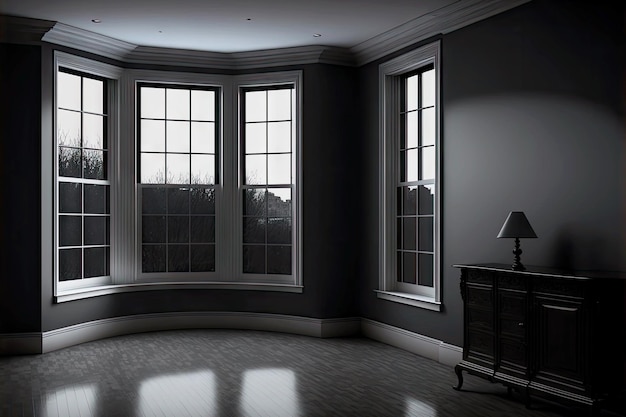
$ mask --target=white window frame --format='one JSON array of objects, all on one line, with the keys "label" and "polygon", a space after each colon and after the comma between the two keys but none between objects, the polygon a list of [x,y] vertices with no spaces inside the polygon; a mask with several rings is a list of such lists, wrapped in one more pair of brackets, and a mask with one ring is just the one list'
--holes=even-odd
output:
[{"label": "white window frame", "polygon": [[[57,189],[56,130],[56,79],[59,68],[65,68],[107,79],[108,109],[110,204],[110,276],[105,279],[86,279],[58,282],[57,193],[42,189],[43,219],[52,218],[52,225],[45,220],[41,226],[50,230],[42,235],[51,237],[52,246],[44,245],[42,265],[52,265],[53,286],[55,302],[63,302],[115,293],[148,290],[166,290],[179,288],[200,289],[238,289],[302,293],[301,199],[302,71],[296,71],[234,76],[148,70],[125,69],[58,51],[54,51],[53,115],[53,141],[46,142],[47,134],[42,136],[42,169],[51,169],[55,173],[52,185]],[[207,273],[182,273],[177,276],[153,276],[141,272],[140,205],[140,188],[137,181],[137,119],[136,96],[140,82],[163,84],[216,86],[221,90],[219,118],[222,131],[216,139],[219,143],[219,182],[216,186],[216,217],[221,216],[216,223],[216,271]],[[291,275],[251,275],[242,273],[241,180],[239,176],[240,167],[239,140],[239,88],[245,86],[260,86],[293,83],[296,100],[296,121],[293,158],[295,191],[293,198],[293,262]],[[42,172],[42,180],[46,178],[46,173]]]},{"label": "white window frame", "polygon": [[[302,240],[301,226],[302,212],[301,201],[302,189],[301,185],[302,171],[302,157],[301,153],[302,131],[302,71],[288,71],[271,73],[235,76],[234,89],[236,96],[237,113],[236,124],[238,133],[236,143],[238,147],[233,150],[237,155],[237,165],[232,173],[237,184],[234,211],[237,218],[236,225],[237,246],[233,251],[237,260],[235,264],[237,269],[233,272],[241,282],[258,282],[262,280],[269,283],[302,286]],[[243,203],[241,199],[244,181],[242,174],[242,154],[241,150],[242,136],[239,128],[241,125],[242,111],[240,107],[242,90],[248,87],[270,87],[282,84],[290,84],[294,87],[293,103],[295,107],[295,116],[294,131],[292,137],[292,174],[294,190],[292,198],[292,275],[254,274],[243,274],[243,254],[242,207]]]},{"label": "white window frame", "polygon": [[[441,219],[441,177],[440,173],[441,161],[441,117],[440,41],[436,41],[379,65],[379,87],[380,101],[379,118],[380,122],[379,143],[379,208],[380,212],[379,229],[379,287],[376,291],[378,298],[440,312],[441,306],[441,285],[440,281],[441,241],[440,227]],[[400,137],[399,109],[403,76],[431,64],[435,66],[436,94],[435,102],[436,112],[435,141],[436,153],[434,243],[435,263],[434,268],[433,287],[426,287],[418,285],[401,285],[397,284],[396,229],[397,201],[396,190],[399,173],[399,161],[397,155]]]},{"label": "white window frame", "polygon": [[[55,51],[54,58],[53,107],[53,147],[50,153],[52,160],[54,190],[52,199],[53,223],[53,251],[52,258],[55,294],[90,287],[108,285],[112,283],[113,270],[108,277],[85,278],[79,280],[59,281],[58,272],[59,253],[58,236],[58,189],[59,181],[58,168],[57,113],[58,105],[57,100],[58,74],[62,68],[106,79],[107,106],[108,110],[107,123],[107,141],[109,154],[107,171],[111,191],[112,185],[117,179],[115,169],[116,163],[115,156],[119,141],[118,123],[119,109],[118,85],[122,75],[122,70],[114,66],[71,55],[60,51]],[[112,238],[110,244],[111,258],[113,255],[115,246]],[[113,223],[113,205],[110,201],[110,213],[111,223]]]}]

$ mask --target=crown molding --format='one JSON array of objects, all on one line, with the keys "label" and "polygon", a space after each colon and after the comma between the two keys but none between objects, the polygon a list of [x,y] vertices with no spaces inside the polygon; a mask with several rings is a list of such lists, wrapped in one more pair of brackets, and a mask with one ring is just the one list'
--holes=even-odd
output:
[{"label": "crown molding", "polygon": [[174,62],[181,66],[192,67],[237,70],[320,63],[352,66],[354,62],[351,52],[346,49],[323,46],[308,46],[265,50],[231,53],[223,53],[139,46],[121,60],[136,64],[161,65],[170,65]]},{"label": "crown molding", "polygon": [[76,49],[120,61],[124,61],[124,57],[131,53],[138,46],[133,44],[85,30],[77,28],[58,22],[40,39],[43,41]]},{"label": "crown molding", "polygon": [[440,34],[445,34],[531,1],[532,0],[464,0],[456,2],[433,13],[424,15],[419,17],[350,48],[356,59],[356,65],[361,66],[418,42]]},{"label": "crown molding", "polygon": [[51,21],[18,17],[14,16],[0,15],[0,42],[9,43],[19,43],[34,44],[39,43],[42,38],[55,24],[55,22]]}]

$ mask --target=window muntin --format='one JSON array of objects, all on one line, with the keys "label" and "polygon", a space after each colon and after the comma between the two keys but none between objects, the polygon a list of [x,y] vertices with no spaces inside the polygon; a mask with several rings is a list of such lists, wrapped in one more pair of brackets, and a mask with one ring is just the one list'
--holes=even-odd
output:
[{"label": "window muntin", "polygon": [[214,272],[216,268],[215,256],[216,244],[216,187],[218,176],[218,152],[219,122],[218,105],[219,89],[212,87],[148,84],[138,84],[138,104],[139,194],[141,217],[140,227],[141,257],[141,272],[145,274],[160,273]]},{"label": "window muntin", "polygon": [[242,273],[247,274],[292,275],[294,267],[294,209],[292,203],[294,195],[295,135],[295,93],[293,84],[254,88],[243,88],[241,92],[241,136],[242,217]]},{"label": "window muntin", "polygon": [[56,110],[56,193],[57,197],[56,218],[57,277],[59,282],[84,280],[89,278],[108,277],[110,273],[110,189],[107,127],[108,123],[107,104],[107,80],[67,69],[61,68],[57,71],[56,88],[57,105]]}]

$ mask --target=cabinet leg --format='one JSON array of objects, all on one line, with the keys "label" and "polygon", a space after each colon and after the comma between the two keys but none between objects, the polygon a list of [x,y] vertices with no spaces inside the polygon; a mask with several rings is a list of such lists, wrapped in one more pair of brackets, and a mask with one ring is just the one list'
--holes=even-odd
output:
[{"label": "cabinet leg", "polygon": [[459,365],[455,366],[455,372],[457,376],[458,380],[458,384],[457,386],[453,386],[453,389],[458,390],[456,391],[461,390],[462,384],[463,386],[463,381],[462,368]]}]

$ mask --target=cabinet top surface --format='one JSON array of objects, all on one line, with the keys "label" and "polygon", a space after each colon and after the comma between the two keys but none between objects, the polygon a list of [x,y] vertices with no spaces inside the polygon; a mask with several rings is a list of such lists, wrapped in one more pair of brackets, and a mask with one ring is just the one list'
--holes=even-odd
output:
[{"label": "cabinet top surface", "polygon": [[460,268],[486,270],[511,273],[523,275],[540,276],[547,276],[564,278],[585,280],[596,279],[615,279],[626,280],[626,273],[617,271],[600,271],[578,270],[568,270],[555,268],[532,266],[526,266],[525,271],[519,271],[513,270],[509,264],[493,263],[485,263],[483,264],[454,264],[453,267]]}]

